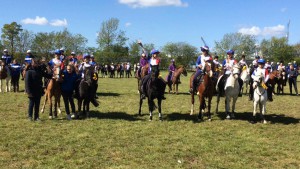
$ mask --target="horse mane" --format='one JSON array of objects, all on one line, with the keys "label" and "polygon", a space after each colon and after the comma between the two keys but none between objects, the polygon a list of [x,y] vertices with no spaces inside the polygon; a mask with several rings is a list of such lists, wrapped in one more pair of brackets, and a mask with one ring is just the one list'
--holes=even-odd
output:
[{"label": "horse mane", "polygon": [[184,66],[182,65],[180,65],[175,68],[177,69],[184,68]]}]

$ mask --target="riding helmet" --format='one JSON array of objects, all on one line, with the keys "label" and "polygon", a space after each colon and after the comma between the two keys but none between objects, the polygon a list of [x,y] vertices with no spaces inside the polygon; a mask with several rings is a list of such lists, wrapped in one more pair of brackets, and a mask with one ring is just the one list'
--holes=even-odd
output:
[{"label": "riding helmet", "polygon": [[155,49],[154,48],[151,52],[151,54],[159,54],[160,53],[159,50]]},{"label": "riding helmet", "polygon": [[209,51],[209,47],[205,45],[206,46],[201,46],[200,48],[202,52],[205,51]]},{"label": "riding helmet", "polygon": [[265,60],[264,59],[260,59],[256,62],[259,64],[265,64]]},{"label": "riding helmet", "polygon": [[230,49],[231,50],[227,50],[227,52],[225,53],[230,54],[234,55],[234,50]]},{"label": "riding helmet", "polygon": [[55,49],[55,54],[60,55],[61,53],[61,52],[58,48],[56,51]]}]

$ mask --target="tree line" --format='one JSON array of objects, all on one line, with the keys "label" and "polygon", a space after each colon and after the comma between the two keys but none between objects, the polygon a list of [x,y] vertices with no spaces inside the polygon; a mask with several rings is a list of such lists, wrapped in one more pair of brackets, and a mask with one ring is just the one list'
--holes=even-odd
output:
[{"label": "tree line", "polygon": [[[64,30],[56,32],[42,32],[34,33],[21,27],[23,26],[15,22],[3,25],[0,44],[0,50],[7,48],[13,56],[21,61],[24,59],[25,54],[28,49],[32,49],[35,55],[39,57],[44,57],[49,60],[53,55],[53,52],[57,49],[64,48],[67,55],[68,55],[73,51],[78,54],[89,53],[93,54],[98,62],[104,63],[121,62],[127,62],[138,63],[142,51],[137,43],[137,39],[130,39],[126,36],[126,32],[119,29],[119,21],[116,17],[102,22],[96,40],[98,47],[89,47],[86,45],[88,41],[82,34],[73,34],[66,27]],[[259,45],[255,36],[240,34],[242,33],[229,33],[224,35],[220,41],[215,41],[215,45],[213,50],[210,51],[212,55],[218,55],[220,59],[226,58],[225,51],[231,49],[235,50],[235,58],[240,59],[242,55],[246,55],[246,59],[250,59],[256,55],[260,55],[269,60],[278,61],[282,60],[287,61],[297,60],[299,64],[300,58],[300,43],[293,45],[289,45],[285,37],[280,38],[274,37],[270,39],[263,39]],[[196,47],[184,42],[168,42],[159,50],[161,51],[162,67],[167,68],[171,59],[175,59],[177,64],[186,65],[186,66],[194,64],[197,57],[200,53],[199,49],[200,45]],[[158,47],[151,43],[147,43],[143,45],[149,52],[153,49]]]}]

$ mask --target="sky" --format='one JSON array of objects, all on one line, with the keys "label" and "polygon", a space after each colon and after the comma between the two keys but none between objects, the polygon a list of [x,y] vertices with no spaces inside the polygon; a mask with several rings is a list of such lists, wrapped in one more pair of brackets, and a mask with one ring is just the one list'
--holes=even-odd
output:
[{"label": "sky", "polygon": [[221,41],[225,34],[239,32],[245,34],[256,35],[259,44],[262,38],[269,39],[273,36],[278,37],[285,37],[288,31],[287,26],[290,20],[289,31],[289,44],[293,45],[300,42],[300,14],[299,10],[300,4],[300,0],[191,0],[71,0],[1,0],[1,7],[7,12],[2,12],[0,16],[0,27],[2,28],[4,24],[9,24],[14,21],[22,25],[22,28],[34,32],[44,32],[61,31],[66,27],[72,34],[80,34],[88,39],[87,47],[98,47],[96,39],[102,23],[112,18],[120,19],[119,29],[124,31],[130,42],[134,42],[140,40],[144,43],[153,43],[159,49],[169,42],[175,43],[180,42],[185,42],[196,47],[204,46],[201,36],[210,48],[214,47],[216,41]]}]

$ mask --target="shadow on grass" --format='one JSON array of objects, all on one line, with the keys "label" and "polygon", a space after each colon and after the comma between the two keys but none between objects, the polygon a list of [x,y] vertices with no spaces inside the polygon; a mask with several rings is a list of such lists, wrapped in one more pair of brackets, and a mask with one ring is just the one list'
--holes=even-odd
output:
[{"label": "shadow on grass", "polygon": [[122,120],[132,121],[141,120],[135,115],[126,114],[126,112],[116,112],[102,113],[98,111],[90,111],[89,116],[89,118],[105,119]]},{"label": "shadow on grass", "polygon": [[175,113],[167,114],[166,116],[166,120],[171,121],[182,120],[189,121],[198,122],[197,116],[198,118],[198,113],[193,115],[188,114],[190,113],[181,114],[183,113],[173,112]]},{"label": "shadow on grass", "polygon": [[[278,114],[266,114],[265,117],[265,119],[273,124],[278,123],[284,124],[286,125],[291,124],[295,124],[299,123],[299,119],[292,117],[285,116],[284,114],[276,115]],[[242,113],[235,113],[235,117],[234,120],[239,120],[248,121],[252,120],[253,112],[246,112]],[[224,120],[226,119],[226,115],[225,112],[221,112],[217,113],[217,115],[220,119]],[[260,115],[258,112],[256,116],[258,120],[260,119]]]},{"label": "shadow on grass", "polygon": [[97,93],[97,96],[102,97],[116,96],[120,96],[120,94],[118,93]]}]

